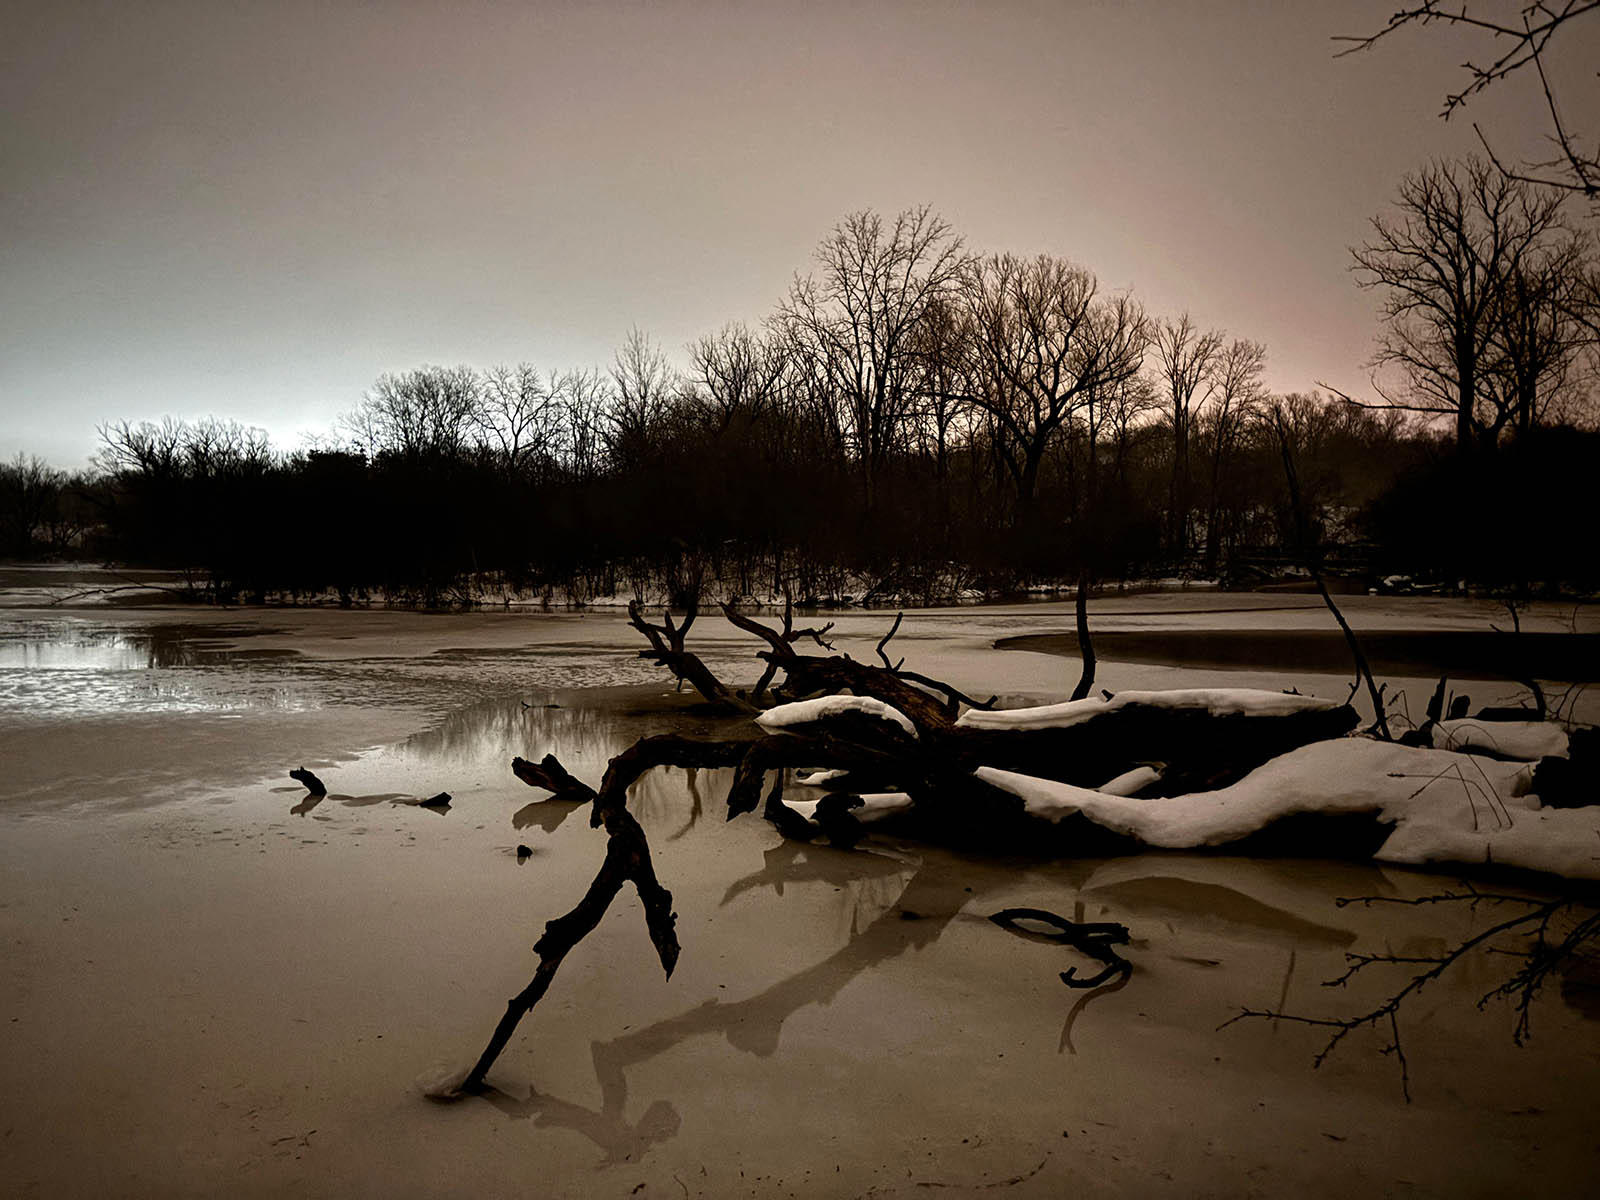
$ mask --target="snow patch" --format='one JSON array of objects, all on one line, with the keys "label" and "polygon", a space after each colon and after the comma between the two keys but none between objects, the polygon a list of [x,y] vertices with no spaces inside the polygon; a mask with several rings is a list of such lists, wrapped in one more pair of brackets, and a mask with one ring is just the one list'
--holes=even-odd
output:
[{"label": "snow patch", "polygon": [[797,777],[795,781],[802,786],[819,788],[832,781],[840,779],[846,776],[848,772],[842,769],[826,768],[822,769],[812,769],[807,775]]},{"label": "snow patch", "polygon": [[1210,688],[1120,692],[1110,700],[1091,698],[1031,708],[995,711],[970,710],[957,721],[958,726],[981,729],[1028,729],[1065,728],[1128,706],[1154,707],[1204,711],[1213,716],[1245,715],[1282,716],[1300,712],[1327,710],[1341,707],[1337,701],[1259,689]]},{"label": "snow patch", "polygon": [[1096,790],[1104,794],[1123,796],[1132,796],[1145,787],[1157,781],[1161,776],[1161,772],[1153,766],[1142,765],[1115,777],[1099,786]]},{"label": "snow patch", "polygon": [[[849,810],[850,815],[861,824],[873,824],[897,813],[908,811],[915,806],[912,798],[905,793],[887,792],[883,793],[863,793],[858,796],[863,804]],[[823,799],[813,800],[793,800],[783,799],[780,803],[812,824],[820,827],[815,814]]]},{"label": "snow patch", "polygon": [[1435,748],[1452,750],[1485,749],[1511,758],[1527,761],[1536,761],[1547,756],[1568,757],[1569,736],[1557,723],[1544,721],[1485,721],[1469,718],[1437,722],[1433,727],[1432,740]]},{"label": "snow patch", "polygon": [[918,735],[915,726],[903,713],[882,701],[874,698],[843,695],[833,695],[777,706],[759,715],[756,720],[764,729],[773,730],[814,723],[846,713],[858,713],[896,723],[914,738]]}]

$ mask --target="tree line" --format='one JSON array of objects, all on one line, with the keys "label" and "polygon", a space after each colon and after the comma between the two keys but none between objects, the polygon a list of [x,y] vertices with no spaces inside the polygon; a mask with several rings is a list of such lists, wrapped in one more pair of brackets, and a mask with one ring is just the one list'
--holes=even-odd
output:
[{"label": "tree line", "polygon": [[[1312,554],[1351,566],[1484,580],[1588,584],[1578,555],[1511,527],[1512,518],[1592,506],[1573,474],[1567,496],[1558,473],[1591,454],[1597,318],[1595,257],[1584,230],[1566,224],[1559,198],[1473,160],[1435,164],[1407,178],[1369,243],[1352,252],[1358,283],[1381,291],[1384,308],[1370,400],[1341,392],[1270,395],[1262,382],[1267,348],[1193,320],[1149,314],[1132,294],[1106,290],[1086,267],[1052,255],[977,254],[931,209],[848,215],[820,242],[812,266],[762,322],[731,324],[692,343],[682,366],[635,329],[605,369],[550,371],[530,365],[423,367],[381,376],[321,445],[278,453],[258,430],[219,421],[106,424],[95,470],[70,478],[28,458],[0,467],[5,554],[74,553],[192,569],[207,593],[225,598],[383,595],[439,604],[491,586],[573,597],[661,589],[681,599],[712,586],[723,594],[932,601],[960,591],[1184,573],[1246,583]],[[1284,480],[1285,457],[1298,475],[1298,514]]]}]

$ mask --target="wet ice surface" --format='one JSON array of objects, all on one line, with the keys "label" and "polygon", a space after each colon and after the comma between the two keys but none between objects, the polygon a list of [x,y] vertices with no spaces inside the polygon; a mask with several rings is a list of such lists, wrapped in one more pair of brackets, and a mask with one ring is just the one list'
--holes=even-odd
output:
[{"label": "wet ice surface", "polygon": [[[654,961],[631,888],[570,958],[491,1074],[492,1093],[446,1109],[421,1099],[418,1077],[467,1066],[533,968],[532,941],[587,888],[605,849],[584,808],[548,800],[510,775],[509,757],[553,754],[593,785],[609,757],[643,734],[740,732],[670,692],[618,615],[606,619],[205,614],[160,665],[137,639],[173,616],[85,617],[84,662],[5,668],[36,683],[70,680],[11,745],[86,730],[39,769],[52,777],[117,759],[69,811],[23,801],[0,811],[0,986],[9,1053],[0,1056],[0,1112],[8,1167],[24,1194],[457,1195],[647,1196],[968,1194],[1004,1184],[1007,1196],[1583,1193],[1597,1156],[1588,1101],[1600,1077],[1600,1044],[1580,980],[1547,988],[1527,1050],[1513,1048],[1507,1008],[1475,1009],[1501,965],[1492,955],[1429,987],[1404,1031],[1417,1103],[1406,1106],[1384,1037],[1364,1032],[1314,1072],[1317,1031],[1263,1023],[1216,1029],[1242,1006],[1353,1013],[1388,981],[1325,990],[1351,949],[1423,957],[1461,937],[1482,914],[1335,906],[1339,895],[1415,896],[1439,887],[1437,878],[1365,865],[1175,854],[1060,862],[972,856],[875,834],[853,852],[787,842],[754,815],[724,820],[729,772],[656,771],[631,794],[662,881],[673,892],[684,956],[668,981]],[[904,648],[918,669],[1053,699],[1073,682],[1058,658],[989,649],[1006,632],[1071,628],[1069,611],[918,614]],[[1005,933],[986,918],[1012,905],[1129,925],[1132,979],[1084,996],[1063,988],[1057,972],[1094,963]],[[719,667],[749,668],[751,642],[708,620],[691,640]],[[139,684],[159,680],[215,700],[216,710],[140,709]],[[882,614],[840,616],[840,646],[870,660]],[[1131,601],[1106,620],[1184,626],[1209,617]],[[1274,601],[1232,619],[1320,621]],[[285,776],[304,761],[329,788],[319,801]],[[1119,678],[1111,686],[1176,684],[1153,666]],[[304,709],[272,708],[271,689],[284,688]],[[444,790],[448,810],[418,804]]]},{"label": "wet ice surface", "polygon": [[257,643],[294,641],[271,625],[188,624],[170,619],[110,625],[84,617],[0,619],[0,717],[64,718],[138,713],[303,712],[341,704],[417,708],[436,714],[496,690],[605,687],[643,684],[659,678],[658,670],[630,655],[597,655],[593,646],[566,644],[486,649],[439,649],[417,656],[345,657],[333,662],[309,658],[291,645]]},{"label": "wet ice surface", "polygon": [[[532,940],[583,893],[605,851],[584,807],[549,800],[510,776],[509,756],[552,753],[592,784],[608,758],[642,733],[732,731],[658,689],[482,700],[411,736],[325,767],[323,799],[279,776],[94,821],[41,818],[12,825],[0,847],[0,925],[8,940],[15,1054],[0,1062],[0,1093],[12,1163],[52,1194],[86,1194],[154,1180],[164,1194],[499,1194],[525,1186],[535,1160],[540,1195],[910,1195],[1008,1185],[1014,1195],[1459,1193],[1463,1189],[1578,1194],[1594,1145],[1581,1097],[1600,1076],[1592,1013],[1552,986],[1527,1051],[1511,1047],[1507,1007],[1474,1008],[1499,966],[1491,957],[1433,986],[1404,1031],[1417,1103],[1406,1106],[1382,1037],[1361,1033],[1320,1071],[1311,1069],[1317,1032],[1262,1023],[1216,1029],[1243,1005],[1345,1013],[1382,991],[1322,989],[1352,949],[1431,955],[1473,928],[1473,914],[1335,906],[1337,895],[1421,895],[1435,880],[1364,865],[1167,854],[1075,861],[977,857],[875,834],[851,851],[787,842],[754,815],[724,820],[729,772],[655,771],[631,795],[663,883],[672,890],[684,954],[670,981],[656,965],[631,888],[573,954],[490,1075],[491,1091],[445,1110],[422,1100],[419,1079],[466,1067],[533,966]],[[1088,994],[1066,990],[1057,972],[1095,967],[1065,948],[1014,937],[986,918],[1014,905],[1130,927],[1131,979]],[[453,795],[448,811],[417,806],[441,789]],[[159,1129],[142,1117],[159,1097]]]}]

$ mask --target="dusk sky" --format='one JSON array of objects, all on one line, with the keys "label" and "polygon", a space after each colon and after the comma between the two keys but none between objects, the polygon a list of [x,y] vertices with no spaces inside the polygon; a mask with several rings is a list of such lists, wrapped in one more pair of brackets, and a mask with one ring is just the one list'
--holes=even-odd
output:
[{"label": "dusk sky", "polygon": [[[765,318],[828,230],[849,211],[932,205],[977,249],[1064,255],[1164,316],[1180,312],[1268,345],[1271,388],[1364,387],[1378,298],[1353,286],[1348,257],[1407,170],[1475,147],[1473,118],[1507,154],[1534,154],[1545,126],[1534,77],[1512,77],[1447,124],[1437,112],[1486,44],[1442,29],[1405,31],[1365,54],[1335,60],[1332,36],[1380,28],[1396,0],[1319,3],[764,3],[705,0],[654,3],[0,2],[0,457],[25,451],[74,468],[95,450],[99,422],[216,415],[263,427],[282,450],[329,430],[381,373],[427,364],[603,366],[635,325],[684,363],[683,344],[732,320]],[[1556,68],[1568,112],[1594,114],[1595,21],[1562,44]]]}]

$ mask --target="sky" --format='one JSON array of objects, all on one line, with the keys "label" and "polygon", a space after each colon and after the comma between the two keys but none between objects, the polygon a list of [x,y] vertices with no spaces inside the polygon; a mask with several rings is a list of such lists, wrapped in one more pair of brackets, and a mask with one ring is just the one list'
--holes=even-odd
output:
[{"label": "sky", "polygon": [[[1536,78],[1511,78],[1446,124],[1437,113],[1481,43],[1444,30],[1409,30],[1360,55],[1335,60],[1333,36],[1381,28],[1396,0],[1332,0],[1326,3],[1053,0],[543,2],[0,0],[0,458],[27,452],[69,469],[86,463],[102,423],[213,415],[264,428],[282,450],[327,433],[381,373],[430,364],[604,366],[634,326],[686,365],[685,344],[730,322],[768,316],[824,236],[848,212],[932,206],[977,250],[1059,254],[1092,270],[1107,289],[1129,288],[1154,315],[1180,314],[1266,344],[1273,390],[1365,386],[1379,299],[1353,285],[1349,257],[1408,170],[1475,149],[1474,118],[1503,153],[1534,154],[1545,126]],[[1551,62],[1568,112],[1593,113],[1600,21],[1587,22]]]}]

